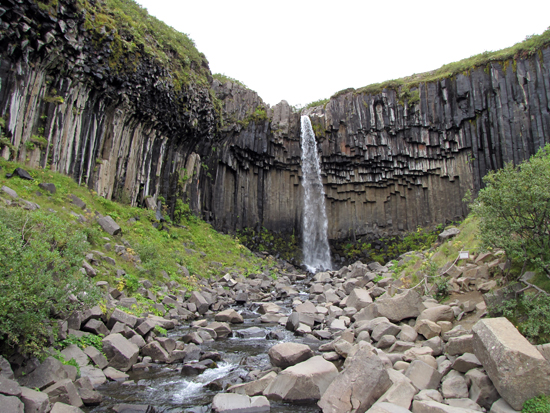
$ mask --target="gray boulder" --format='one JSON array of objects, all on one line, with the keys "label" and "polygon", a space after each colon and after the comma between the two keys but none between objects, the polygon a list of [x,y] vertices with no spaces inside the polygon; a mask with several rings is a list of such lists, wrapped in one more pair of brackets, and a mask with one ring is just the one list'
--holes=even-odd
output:
[{"label": "gray boulder", "polygon": [[473,326],[474,341],[474,353],[483,366],[500,395],[516,410],[521,410],[524,402],[541,394],[550,394],[550,364],[534,346],[530,344],[506,318],[483,319]]},{"label": "gray boulder", "polygon": [[218,413],[261,413],[270,411],[270,404],[266,397],[262,396],[249,397],[245,395],[230,393],[218,393],[214,398],[212,404],[212,411]]},{"label": "gray boulder", "polygon": [[24,404],[25,412],[40,413],[45,413],[49,411],[50,407],[50,403],[48,395],[45,393],[37,391],[24,387],[22,387],[21,397],[20,398],[23,404]]},{"label": "gray boulder", "polygon": [[270,398],[292,402],[309,402],[319,400],[326,390],[329,385],[338,374],[336,367],[332,363],[325,360],[320,356],[316,356],[297,364],[284,370],[268,385],[263,394]]},{"label": "gray boulder", "polygon": [[0,375],[9,379],[14,379],[14,376],[13,371],[10,364],[4,357],[0,356]]},{"label": "gray boulder", "polygon": [[271,364],[276,367],[285,368],[289,367],[306,360],[310,358],[314,355],[312,351],[308,345],[297,343],[287,342],[278,344],[270,348],[268,352]]},{"label": "gray boulder", "polygon": [[66,379],[52,385],[45,389],[44,388],[44,393],[48,395],[51,403],[55,403],[59,402],[71,405],[77,407],[83,406],[83,403],[73,383],[70,379]]},{"label": "gray boulder", "polygon": [[24,405],[17,397],[13,396],[7,396],[0,394],[0,413],[24,413]]},{"label": "gray boulder", "polygon": [[128,340],[122,335],[117,333],[118,334],[111,334],[103,339],[103,351],[107,357],[110,366],[122,371],[126,372],[137,362],[137,358],[139,354],[139,348],[133,343]]},{"label": "gray boulder", "polygon": [[113,236],[117,235],[121,233],[121,228],[114,220],[111,216],[107,215],[97,220],[98,224],[102,227],[103,230]]},{"label": "gray boulder", "polygon": [[372,298],[366,290],[358,288],[354,288],[351,292],[347,300],[346,304],[348,307],[352,307],[358,310],[358,311],[372,303]]},{"label": "gray boulder", "polygon": [[62,363],[52,357],[48,357],[33,371],[29,374],[18,379],[20,385],[31,388],[42,390],[63,379],[67,378],[67,374],[63,368]]},{"label": "gray boulder", "polygon": [[423,308],[421,296],[414,290],[409,290],[391,297],[383,296],[377,299],[375,302],[379,316],[386,317],[393,322],[397,322],[407,318],[418,317]]},{"label": "gray boulder", "polygon": [[330,384],[318,404],[325,413],[352,412],[350,411],[364,412],[370,408],[392,385],[389,375],[381,359],[373,352],[366,348],[358,351],[346,360],[346,366]]},{"label": "gray boulder", "polygon": [[215,321],[222,322],[227,322],[236,324],[237,323],[243,323],[244,321],[243,316],[233,309],[228,309],[218,313],[215,317]]}]

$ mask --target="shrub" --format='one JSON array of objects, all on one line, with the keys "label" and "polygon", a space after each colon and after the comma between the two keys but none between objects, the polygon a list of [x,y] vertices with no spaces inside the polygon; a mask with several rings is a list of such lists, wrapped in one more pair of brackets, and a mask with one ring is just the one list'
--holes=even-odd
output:
[{"label": "shrub", "polygon": [[473,211],[480,219],[480,231],[481,247],[485,249],[496,248],[503,248],[510,259],[524,264],[531,263],[550,276],[550,145],[548,144],[528,160],[515,167],[512,163],[506,164],[504,168],[490,173],[483,178],[486,187],[480,191],[477,199],[471,206]]},{"label": "shrub", "polygon": [[542,395],[528,400],[523,404],[522,413],[550,413],[550,396],[546,395],[546,396]]},{"label": "shrub", "polygon": [[83,233],[76,232],[67,222],[53,215],[40,211],[31,213],[17,209],[0,208],[0,345],[13,347],[20,346],[20,350],[25,353],[39,355],[53,332],[50,323],[50,314],[61,314],[68,313],[84,304],[93,305],[99,297],[96,287],[91,284],[88,278],[79,272],[88,244]]}]

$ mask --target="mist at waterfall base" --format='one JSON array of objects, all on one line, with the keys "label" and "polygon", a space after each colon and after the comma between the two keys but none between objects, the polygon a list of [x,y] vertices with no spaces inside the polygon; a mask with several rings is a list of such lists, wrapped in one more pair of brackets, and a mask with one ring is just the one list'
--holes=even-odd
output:
[{"label": "mist at waterfall base", "polygon": [[308,116],[301,116],[302,172],[302,185],[304,189],[303,224],[302,223],[303,253],[303,263],[309,271],[314,273],[320,270],[330,270],[332,266],[331,261],[327,232],[328,228],[328,222],[325,207],[325,196],[321,178],[321,174],[315,137],[311,123]]}]

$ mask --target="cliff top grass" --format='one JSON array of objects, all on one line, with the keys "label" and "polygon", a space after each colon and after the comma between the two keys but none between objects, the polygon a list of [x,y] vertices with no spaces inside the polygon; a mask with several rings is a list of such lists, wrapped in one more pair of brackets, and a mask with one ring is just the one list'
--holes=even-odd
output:
[{"label": "cliff top grass", "polygon": [[244,83],[236,79],[230,77],[224,74],[218,73],[212,75],[214,79],[215,79],[219,81],[223,84],[230,82],[238,85],[246,89],[249,89]]},{"label": "cliff top grass", "polygon": [[[389,80],[381,83],[377,83],[365,86],[357,89],[349,88],[340,91],[334,94],[331,98],[335,98],[341,95],[351,92],[355,94],[366,94],[373,95],[381,93],[384,89],[399,90],[400,88],[409,90],[417,87],[421,83],[437,81],[455,76],[462,73],[466,75],[469,71],[479,67],[486,66],[494,62],[503,62],[511,59],[515,60],[530,57],[540,52],[540,50],[550,45],[550,28],[539,35],[533,35],[527,36],[525,40],[507,48],[497,51],[488,51],[454,62],[444,65],[438,69],[398,79]],[[306,107],[318,106],[322,104],[326,104],[326,100],[309,103]]]},{"label": "cliff top grass", "polygon": [[[1,172],[0,177],[0,187],[6,186],[16,191],[20,198],[37,203],[41,207],[40,211],[46,211],[69,223],[72,228],[85,234],[92,250],[97,250],[116,260],[116,268],[124,269],[127,273],[136,277],[164,282],[173,280],[190,289],[196,288],[198,279],[221,276],[228,272],[238,273],[245,275],[262,272],[263,267],[269,268],[271,264],[269,260],[261,260],[232,236],[219,233],[208,224],[190,214],[177,225],[168,225],[157,222],[154,211],[125,205],[105,199],[84,186],[80,186],[71,178],[49,170],[32,169],[16,163],[0,159]],[[95,212],[111,216],[122,228],[122,235],[112,236],[102,230],[95,218]],[[97,280],[104,280],[115,286],[120,280],[116,280],[115,267],[99,259]],[[8,179],[5,175],[20,166],[28,171],[35,181],[30,181],[15,177]],[[57,189],[55,195],[39,188],[39,183],[54,183]],[[72,193],[86,203],[86,210],[80,209],[69,200]],[[115,244],[126,245],[126,253],[122,256],[114,251]],[[180,269],[183,265],[189,272],[189,277]],[[105,243],[110,243],[112,247],[110,251],[104,248]],[[102,238],[109,237],[110,242]],[[167,220],[169,214],[164,214]],[[141,263],[135,261],[141,258]],[[153,224],[159,225],[156,229]]]},{"label": "cliff top grass", "polygon": [[[85,18],[85,28],[92,32],[95,45],[101,44],[112,36],[110,47],[112,52],[109,62],[110,68],[120,72],[134,70],[140,57],[144,55],[149,57],[168,69],[176,89],[191,82],[206,86],[210,85],[208,79],[210,72],[205,55],[197,50],[193,41],[188,35],[181,33],[149,14],[146,9],[131,0],[76,0],[75,6],[81,11]],[[35,0],[39,8],[57,16],[60,0]]]}]

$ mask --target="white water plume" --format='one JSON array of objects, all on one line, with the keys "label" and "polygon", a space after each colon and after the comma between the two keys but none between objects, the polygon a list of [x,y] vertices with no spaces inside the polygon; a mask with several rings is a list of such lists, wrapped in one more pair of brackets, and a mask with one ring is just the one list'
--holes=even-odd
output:
[{"label": "white water plume", "polygon": [[328,222],[325,207],[325,196],[321,179],[321,174],[315,137],[311,123],[308,116],[301,116],[302,172],[302,185],[304,189],[303,226],[303,246],[304,264],[310,271],[315,272],[319,270],[327,270],[331,269],[331,260],[327,234],[328,226]]}]

